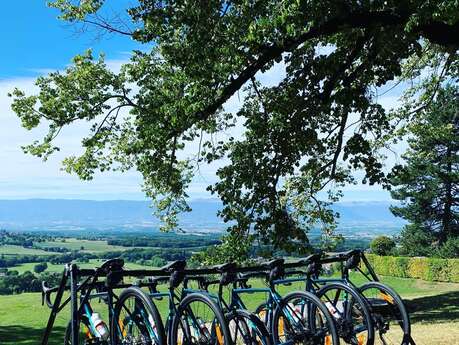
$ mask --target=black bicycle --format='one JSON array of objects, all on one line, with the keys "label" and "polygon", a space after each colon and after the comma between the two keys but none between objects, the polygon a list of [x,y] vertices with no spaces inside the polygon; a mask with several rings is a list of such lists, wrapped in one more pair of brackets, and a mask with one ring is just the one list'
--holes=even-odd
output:
[{"label": "black bicycle", "polygon": [[[340,263],[340,273],[342,281],[358,290],[370,306],[376,333],[376,343],[383,345],[416,345],[411,335],[411,325],[409,315],[401,297],[390,287],[380,282],[378,277],[362,250],[352,250],[350,251],[336,254],[328,257],[321,261],[325,263]],[[358,286],[352,282],[350,275],[351,269],[359,272],[369,281],[362,285]]]},{"label": "black bicycle", "polygon": [[[114,305],[120,306],[131,315],[133,322],[129,330],[123,328],[120,332],[129,333],[136,342],[130,342],[134,344],[151,344],[142,330],[152,324],[153,317],[158,311],[144,292],[137,287],[122,284],[124,260],[120,259],[112,259],[103,263],[101,267],[94,269],[79,269],[77,265],[67,265],[59,287],[49,288],[44,282],[42,292],[42,302],[52,309],[41,345],[47,345],[56,316],[67,304],[71,303],[71,317],[65,332],[64,345],[105,345],[112,344],[112,334],[120,330],[120,325],[112,322],[116,312]],[[91,302],[96,299],[102,300],[108,307],[108,322],[104,321],[100,314],[93,309]],[[62,299],[65,290],[70,290],[70,298]],[[114,293],[117,288],[124,288],[119,297]],[[56,293],[55,300],[51,301],[52,293]],[[141,309],[142,314],[138,313]],[[165,342],[157,344],[166,344]]]},{"label": "black bicycle", "polygon": [[[113,336],[113,345],[138,344],[151,344],[190,345],[194,344],[205,345],[232,345],[228,324],[220,307],[209,294],[184,287],[179,293],[177,290],[187,276],[195,271],[184,270],[187,262],[180,260],[171,263],[158,270],[133,270],[126,273],[130,276],[152,276],[148,282],[139,284],[150,289],[148,294],[137,287],[126,289],[126,298],[122,293],[115,306],[112,322],[112,329],[116,332]],[[163,324],[161,317],[152,301],[167,298],[168,300],[168,310],[166,322]],[[158,291],[158,284],[167,283],[168,289],[164,292]],[[150,322],[139,328],[137,319],[142,320],[150,320]],[[132,304],[127,302],[127,298],[133,298]],[[202,270],[198,273],[210,273]],[[135,329],[134,333],[131,329]]]},{"label": "black bicycle", "polygon": [[[255,272],[246,273],[241,275],[241,284],[240,288],[234,289],[233,293],[237,295],[245,293],[249,293],[262,292],[267,293],[267,301],[258,307],[256,313],[265,324],[270,332],[273,344],[300,344],[323,345],[335,345],[339,344],[339,335],[333,318],[330,312],[321,300],[315,295],[306,291],[297,291],[289,293],[285,296],[281,296],[277,291],[276,286],[290,283],[284,279],[285,273],[283,267],[284,259],[274,259],[257,268]],[[249,278],[264,278],[266,284],[266,288],[253,288],[246,283]]]}]

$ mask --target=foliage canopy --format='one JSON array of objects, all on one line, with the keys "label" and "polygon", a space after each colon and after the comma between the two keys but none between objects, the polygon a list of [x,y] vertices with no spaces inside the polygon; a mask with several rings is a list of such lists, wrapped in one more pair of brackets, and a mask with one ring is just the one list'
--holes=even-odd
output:
[{"label": "foliage canopy", "polygon": [[[115,17],[104,16],[105,0],[55,0],[50,5],[61,10],[61,18],[81,28],[94,27],[106,33],[124,35],[142,44],[117,73],[109,69],[102,56],[97,58],[88,52],[75,57],[70,68],[37,79],[38,93],[32,96],[15,89],[13,107],[26,129],[32,129],[44,122],[50,130],[43,140],[25,147],[26,152],[45,159],[58,149],[54,141],[63,128],[78,122],[89,122],[92,128],[82,141],[84,153],[64,159],[64,169],[84,179],[91,179],[96,171],[137,169],[143,176],[145,193],[152,198],[166,229],[177,227],[177,213],[188,210],[187,189],[200,164],[223,162],[217,173],[219,181],[208,188],[225,203],[221,215],[225,221],[234,221],[231,231],[247,236],[251,228],[261,241],[272,242],[276,247],[290,250],[307,241],[307,231],[319,222],[324,224],[325,235],[332,235],[334,214],[326,205],[340,196],[339,187],[354,180],[351,170],[364,169],[364,181],[374,184],[386,181],[378,148],[387,141],[386,135],[393,129],[392,116],[378,102],[378,89],[395,79],[410,79],[429,67],[433,72],[416,83],[422,97],[410,102],[397,114],[407,120],[416,107],[428,102],[435,93],[435,85],[445,78],[457,77],[458,63],[455,55],[458,48],[459,10],[457,2],[433,0],[389,1],[246,1],[187,1],[140,0]],[[276,86],[263,84],[260,78],[262,73],[277,67],[284,69]],[[241,109],[235,114],[224,110],[225,103],[241,90],[243,97]],[[317,193],[322,190],[329,191],[329,201],[319,200]]]},{"label": "foliage canopy", "polygon": [[409,133],[408,143],[409,147],[403,156],[405,163],[394,168],[391,181],[394,188],[391,193],[393,198],[401,201],[401,205],[392,207],[393,213],[411,222],[403,231],[401,237],[402,250],[405,254],[418,255],[425,255],[432,251],[432,246],[442,247],[450,238],[449,246],[453,246],[459,237],[459,87],[448,85],[439,89],[438,95],[434,101],[419,113],[417,119],[412,121],[406,129]]}]

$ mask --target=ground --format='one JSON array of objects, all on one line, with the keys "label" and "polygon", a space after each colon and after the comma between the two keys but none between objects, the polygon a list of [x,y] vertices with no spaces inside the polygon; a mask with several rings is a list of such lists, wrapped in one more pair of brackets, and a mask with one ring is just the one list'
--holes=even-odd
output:
[{"label": "ground", "polygon": [[[411,316],[413,323],[413,337],[418,345],[450,345],[459,344],[459,284],[426,282],[421,280],[383,277],[382,281],[394,287],[406,300],[408,307],[411,311]],[[39,344],[44,330],[49,313],[49,309],[41,306],[41,295],[37,293],[30,293],[10,296],[0,296],[1,311],[0,316],[0,345],[32,345]],[[64,311],[58,315],[54,333],[50,343],[52,345],[62,344],[63,334],[68,318],[68,309],[64,309]],[[253,308],[262,300],[263,296],[255,298],[251,296],[247,306]],[[160,303],[159,307],[164,316],[165,310],[164,303]],[[102,304],[93,306],[100,312],[104,308]],[[290,290],[296,287],[283,288]]]}]

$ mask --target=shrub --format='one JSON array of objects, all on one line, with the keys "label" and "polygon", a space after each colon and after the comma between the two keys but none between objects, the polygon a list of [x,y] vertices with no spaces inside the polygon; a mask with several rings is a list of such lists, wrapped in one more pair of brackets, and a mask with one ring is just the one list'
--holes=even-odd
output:
[{"label": "shrub", "polygon": [[377,274],[405,278],[414,278],[432,281],[457,282],[459,283],[459,259],[447,259],[420,257],[406,257],[380,256],[372,254],[368,254],[367,257],[372,267],[373,267]]},{"label": "shrub", "polygon": [[372,253],[379,255],[390,255],[394,249],[396,245],[393,239],[389,237],[385,236],[379,236],[372,240],[370,244],[370,246]]},{"label": "shrub", "polygon": [[41,273],[45,271],[48,267],[47,263],[45,262],[41,263],[40,263],[34,266],[34,272],[37,273]]}]

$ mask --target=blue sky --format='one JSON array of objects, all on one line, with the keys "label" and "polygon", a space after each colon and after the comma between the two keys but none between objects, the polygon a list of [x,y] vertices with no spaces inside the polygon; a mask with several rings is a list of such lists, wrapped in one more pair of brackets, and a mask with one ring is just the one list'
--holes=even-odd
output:
[{"label": "blue sky", "polygon": [[[45,163],[38,159],[23,154],[20,147],[40,137],[44,129],[30,132],[20,127],[20,123],[10,109],[10,99],[5,95],[16,86],[30,93],[34,91],[34,78],[51,70],[62,69],[70,63],[72,57],[90,48],[96,53],[104,52],[109,63],[114,69],[129,58],[129,51],[141,47],[127,37],[111,35],[96,39],[94,32],[76,33],[74,28],[57,19],[58,11],[47,7],[44,0],[15,0],[3,1],[0,13],[0,28],[2,47],[0,61],[0,199],[45,198],[70,198],[102,200],[107,199],[145,199],[140,187],[141,178],[135,171],[122,174],[114,173],[99,175],[91,182],[82,182],[75,177],[60,171],[60,161],[67,155],[80,151],[79,139],[85,132],[84,126],[79,126],[66,130],[60,139],[63,150]],[[353,186],[345,189],[345,200],[389,200],[389,195],[378,187]],[[216,167],[201,167],[201,175],[197,177],[191,187],[190,194],[192,198],[209,197],[204,187],[215,180],[214,174]],[[396,101],[397,95],[395,90],[380,101],[388,108]],[[268,82],[275,82],[280,72],[275,69],[260,77]],[[128,0],[108,1],[108,4],[121,8],[132,1]],[[227,104],[227,109],[237,109],[240,100],[234,96]],[[107,8],[106,11],[116,11],[118,8]]]}]

